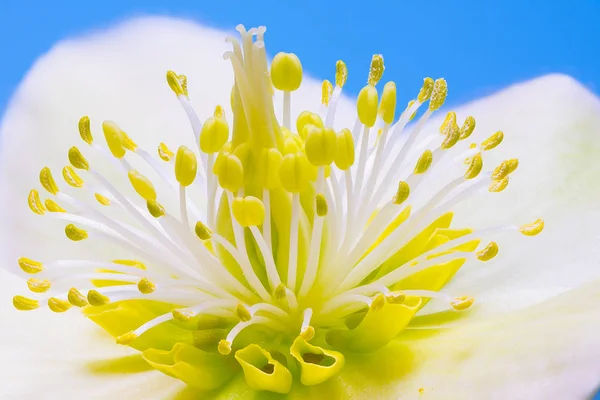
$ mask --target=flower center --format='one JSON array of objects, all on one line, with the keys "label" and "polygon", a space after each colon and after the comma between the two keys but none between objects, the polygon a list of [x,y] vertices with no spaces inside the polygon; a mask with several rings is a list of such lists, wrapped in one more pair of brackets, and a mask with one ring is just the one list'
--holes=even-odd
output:
[{"label": "flower center", "polygon": [[[135,258],[122,260],[18,260],[22,271],[36,276],[27,282],[35,297],[16,296],[12,302],[19,310],[32,310],[45,303],[54,312],[65,312],[74,306],[117,338],[117,343],[137,348],[152,366],[187,383],[212,391],[241,369],[252,389],[288,393],[294,378],[306,386],[322,383],[342,370],[347,355],[377,351],[399,335],[428,301],[444,301],[451,310],[463,311],[475,302],[469,295],[450,295],[441,290],[465,263],[490,260],[499,252],[494,237],[509,230],[532,236],[543,230],[543,220],[521,226],[506,225],[479,230],[452,227],[453,208],[466,198],[485,192],[502,192],[519,163],[516,159],[506,160],[490,172],[483,172],[483,155],[500,144],[504,133],[497,132],[479,144],[467,144],[476,124],[470,115],[460,127],[455,113],[449,112],[438,132],[428,133],[423,129],[430,116],[443,105],[447,94],[446,81],[426,78],[416,99],[410,101],[396,121],[396,86],[390,81],[379,92],[376,88],[385,70],[382,56],[373,56],[367,84],[358,95],[356,121],[352,129],[333,130],[337,106],[348,72],[342,60],[336,64],[335,84],[324,81],[320,111],[302,111],[292,127],[291,110],[292,93],[302,85],[302,66],[294,54],[279,53],[268,67],[264,41],[265,27],[247,30],[240,26],[241,41],[228,37],[233,49],[224,55],[234,69],[235,81],[231,95],[232,120],[228,121],[222,106],[217,106],[212,117],[201,123],[190,102],[186,77],[169,71],[167,81],[188,116],[198,149],[181,146],[173,153],[165,143],[158,144],[158,160],[136,144],[114,121],[101,124],[108,150],[94,141],[88,117],[81,118],[78,131],[93,159],[111,161],[128,185],[106,177],[107,170],[95,167],[76,146],[68,151],[70,164],[61,171],[68,190],[60,190],[49,168],[40,171],[40,184],[52,196],[43,201],[35,188],[27,199],[32,212],[66,221],[65,233],[72,241],[103,240]],[[283,93],[283,113],[281,123],[276,117],[273,100],[274,91]],[[459,171],[450,181],[440,182],[440,171]],[[427,108],[413,125],[407,126],[425,104]]]}]

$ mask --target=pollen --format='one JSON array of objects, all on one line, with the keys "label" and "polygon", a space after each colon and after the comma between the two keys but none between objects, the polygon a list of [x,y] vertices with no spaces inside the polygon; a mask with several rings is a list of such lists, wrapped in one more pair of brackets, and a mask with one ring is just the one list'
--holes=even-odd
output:
[{"label": "pollen", "polygon": [[[37,261],[23,256],[16,261],[23,272],[33,275],[22,288],[33,297],[15,295],[12,306],[23,311],[45,308],[58,313],[83,313],[113,336],[118,344],[161,355],[149,365],[191,385],[201,384],[214,391],[240,373],[250,389],[286,394],[297,387],[321,384],[341,373],[347,358],[361,352],[367,358],[410,329],[426,302],[436,302],[446,311],[463,311],[476,306],[474,297],[454,294],[446,283],[461,279],[457,272],[465,265],[476,268],[498,256],[502,235],[536,236],[544,230],[541,218],[525,225],[509,220],[503,225],[475,229],[455,223],[456,205],[478,195],[477,207],[507,188],[511,175],[518,174],[519,159],[508,158],[499,165],[487,165],[488,151],[500,146],[505,135],[501,130],[474,145],[475,118],[444,109],[449,89],[445,79],[427,77],[412,99],[399,100],[395,82],[380,84],[385,68],[382,55],[373,55],[369,68],[357,73],[357,81],[367,82],[358,94],[353,125],[337,127],[337,107],[350,76],[346,63],[337,60],[313,105],[295,116],[291,106],[303,84],[302,63],[295,53],[279,53],[268,63],[264,27],[247,29],[237,26],[241,38],[227,37],[231,48],[223,57],[234,73],[230,109],[216,104],[200,113],[209,117],[201,121],[188,90],[200,80],[172,71],[166,72],[166,83],[190,123],[190,148],[167,136],[151,145],[151,151],[135,144],[142,132],[127,132],[115,121],[92,121],[84,115],[73,130],[86,145],[68,149],[69,164],[62,169],[63,188],[47,166],[30,179],[36,186],[27,195],[27,207],[38,217],[61,221],[74,250],[58,259]],[[101,123],[103,135],[93,139],[91,122]],[[433,127],[431,115],[442,112],[443,122]],[[108,154],[118,173],[101,163]],[[88,253],[88,244],[106,251]],[[185,363],[190,354],[205,354]],[[456,317],[469,318],[469,312]]]}]

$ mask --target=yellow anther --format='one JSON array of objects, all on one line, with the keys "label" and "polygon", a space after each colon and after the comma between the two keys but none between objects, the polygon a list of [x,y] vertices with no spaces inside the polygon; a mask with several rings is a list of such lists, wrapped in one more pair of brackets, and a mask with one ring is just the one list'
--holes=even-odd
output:
[{"label": "yellow anther", "polygon": [[71,166],[65,166],[62,171],[62,174],[64,179],[66,183],[73,187],[79,188],[83,187],[84,183],[84,182],[81,178]]},{"label": "yellow anther", "polygon": [[497,167],[496,167],[492,173],[491,178],[493,180],[500,180],[507,176],[510,172],[510,165],[508,161],[504,161]]},{"label": "yellow anther", "polygon": [[472,116],[468,116],[465,120],[461,128],[460,133],[460,140],[462,140],[468,138],[473,132],[476,126],[476,122],[474,118]]},{"label": "yellow anther", "polygon": [[123,147],[128,150],[133,152],[137,149],[137,145],[125,132],[121,131],[121,138]]},{"label": "yellow anther", "polygon": [[385,67],[383,57],[381,54],[374,54],[371,61],[369,76],[368,79],[368,84],[374,86],[380,81],[383,75]]},{"label": "yellow anther", "polygon": [[445,118],[439,130],[441,134],[446,135],[449,133],[453,125],[456,124],[456,113],[451,111],[447,113]]},{"label": "yellow anther", "polygon": [[283,158],[280,170],[280,178],[282,185],[287,192],[298,193],[305,189],[309,183],[310,175],[310,166],[306,157],[302,152],[296,152],[298,153],[288,154]]},{"label": "yellow anther", "polygon": [[376,121],[377,116],[378,102],[378,95],[377,91],[374,86],[368,85],[364,86],[359,93],[357,100],[357,111],[360,122],[365,125],[369,127],[373,127]]},{"label": "yellow anther", "polygon": [[333,93],[333,87],[332,83],[328,80],[323,80],[322,85],[321,102],[326,106],[328,106],[330,100]]},{"label": "yellow anther", "polygon": [[508,185],[509,181],[509,177],[507,176],[503,178],[503,179],[495,181],[494,182],[493,180],[488,189],[491,192],[500,192],[504,190]]},{"label": "yellow anther", "polygon": [[300,87],[302,80],[302,66],[300,61],[296,54],[280,52],[273,59],[271,66],[271,80],[275,88],[282,91],[295,91]]},{"label": "yellow anther", "polygon": [[469,159],[469,166],[467,170],[463,176],[467,179],[472,179],[478,176],[481,171],[483,166],[483,162],[482,158],[481,153],[478,153]]},{"label": "yellow anther", "polygon": [[244,304],[240,303],[239,303],[236,308],[236,313],[238,317],[242,322],[246,322],[251,320],[252,316],[252,315],[248,309]]},{"label": "yellow anther", "polygon": [[202,240],[207,240],[211,238],[212,236],[212,232],[208,227],[207,225],[200,221],[198,221],[195,226],[195,232],[198,237]]},{"label": "yellow anther", "polygon": [[[235,193],[243,186],[243,166],[241,160],[236,156],[232,154],[224,155],[218,163],[218,171],[215,171],[218,177],[220,186],[225,189]],[[217,168],[217,163],[215,163],[215,168]]]},{"label": "yellow anther", "polygon": [[43,293],[50,289],[52,283],[48,280],[42,280],[34,278],[31,278],[27,280],[27,284],[30,291],[37,293]]},{"label": "yellow anther", "polygon": [[83,116],[79,121],[78,125],[78,129],[80,134],[80,136],[84,141],[90,145],[93,143],[93,137],[91,133],[90,122],[90,120],[88,116]]},{"label": "yellow anther", "polygon": [[126,153],[126,149],[123,144],[123,132],[119,126],[115,123],[111,121],[104,121],[102,124],[103,132],[109,149],[114,157],[119,158],[124,157]]},{"label": "yellow anther", "polygon": [[441,145],[442,150],[443,149],[448,149],[452,147],[458,142],[460,135],[460,130],[457,124],[454,121],[447,129],[447,134],[444,140]]},{"label": "yellow anther", "polygon": [[52,297],[48,299],[47,303],[50,310],[57,313],[61,313],[65,312],[71,308],[72,306],[68,301],[59,299],[55,297]]},{"label": "yellow anther", "polygon": [[287,297],[287,291],[285,285],[281,283],[275,287],[273,294],[274,298],[278,301],[282,301],[286,299]]},{"label": "yellow anther", "polygon": [[168,71],[166,77],[167,77],[167,81],[172,91],[177,95],[183,95],[187,96],[187,78],[183,75],[179,76],[173,71]]},{"label": "yellow anther", "polygon": [[129,180],[135,191],[144,199],[148,201],[156,200],[156,192],[154,187],[150,180],[135,170],[130,170],[128,173]]},{"label": "yellow anther", "polygon": [[451,304],[452,308],[458,311],[462,311],[467,309],[473,305],[475,301],[474,297],[468,296],[461,296],[453,299],[450,304]]},{"label": "yellow anther", "polygon": [[313,327],[309,325],[300,333],[300,335],[305,341],[309,341],[313,339],[315,334],[315,331]]},{"label": "yellow anther", "polygon": [[338,60],[336,63],[336,69],[335,80],[336,86],[341,88],[346,84],[348,75],[348,70],[346,64],[342,60]]},{"label": "yellow anther", "polygon": [[200,136],[200,148],[205,153],[212,153],[219,152],[227,141],[229,136],[229,127],[224,117],[211,117],[203,124]]},{"label": "yellow anther", "polygon": [[328,204],[326,199],[324,195],[320,194],[316,194],[316,212],[319,217],[323,217],[327,215],[328,211]]},{"label": "yellow anther", "polygon": [[243,198],[238,197],[233,200],[232,209],[234,217],[239,224],[244,227],[261,225],[263,223],[265,216],[265,207],[261,200],[252,196],[247,196]]},{"label": "yellow anther", "polygon": [[224,109],[221,105],[217,105],[213,113],[213,117],[218,118],[225,118],[225,113]]},{"label": "yellow anther", "polygon": [[77,168],[78,169],[88,170],[89,168],[89,164],[87,160],[82,154],[78,148],[74,146],[74,147],[70,148],[68,154],[69,161],[73,167]]},{"label": "yellow anther", "polygon": [[37,300],[28,298],[23,296],[18,295],[13,297],[13,306],[18,310],[22,311],[26,311],[33,310],[39,307],[39,303]]},{"label": "yellow anther", "polygon": [[423,153],[420,157],[415,166],[414,173],[417,174],[422,174],[426,172],[427,172],[433,161],[433,156],[432,152],[428,149],[423,152]]},{"label": "yellow anther", "polygon": [[487,139],[481,143],[481,146],[484,151],[490,150],[498,146],[502,141],[504,137],[504,135],[502,131],[498,131]]},{"label": "yellow anther", "polygon": [[403,203],[409,197],[410,193],[410,187],[407,182],[401,181],[400,181],[397,189],[396,194],[393,200],[394,204],[399,205]]},{"label": "yellow anther", "polygon": [[373,311],[377,311],[381,309],[385,304],[385,295],[382,293],[378,293],[373,299],[370,306],[370,310]]},{"label": "yellow anther", "polygon": [[426,77],[418,95],[417,100],[421,103],[423,103],[428,100],[431,96],[433,92],[434,85],[434,81],[431,77]]},{"label": "yellow anther", "polygon": [[87,300],[91,306],[102,306],[110,303],[110,298],[96,290],[93,289],[88,292],[87,296]]},{"label": "yellow anther", "polygon": [[137,286],[139,291],[143,294],[149,294],[155,291],[156,289],[156,285],[147,278],[143,278],[138,282]]},{"label": "yellow anther", "polygon": [[39,192],[35,189],[33,189],[29,192],[28,199],[28,204],[31,211],[39,215],[43,215],[45,213],[45,209],[43,204],[39,196]]},{"label": "yellow anther", "polygon": [[227,355],[231,353],[231,343],[224,339],[223,339],[219,341],[218,348],[218,352],[223,355]]},{"label": "yellow anther", "polygon": [[319,166],[323,166],[331,164],[333,161],[337,150],[336,133],[332,128],[319,128],[313,125],[308,125],[304,127],[305,132],[304,134],[306,142],[305,143],[305,150],[307,158],[312,165]]},{"label": "yellow anther", "polygon": [[303,140],[307,140],[305,136],[303,136],[304,132],[304,127],[309,124],[316,126],[320,128],[324,128],[324,124],[321,118],[318,114],[308,111],[303,111],[298,117],[296,122],[296,126],[298,135],[300,135]]},{"label": "yellow anther", "polygon": [[421,387],[421,388],[418,389],[418,391],[421,395],[422,394],[425,392],[425,389]]},{"label": "yellow anther", "polygon": [[509,167],[509,173],[511,173],[515,171],[518,167],[519,163],[518,159],[510,159],[508,160],[507,160]]},{"label": "yellow anther", "polygon": [[136,333],[134,331],[130,331],[126,333],[117,337],[116,342],[117,344],[122,345],[128,345],[134,341],[137,337]]},{"label": "yellow anther", "polygon": [[384,87],[378,112],[380,116],[387,125],[392,124],[395,115],[396,103],[396,94],[397,96],[396,84],[393,82],[387,82]]},{"label": "yellow anther", "polygon": [[37,261],[35,261],[31,259],[23,257],[19,258],[18,262],[20,269],[26,273],[31,274],[35,274],[41,272],[43,269],[43,264]]},{"label": "yellow anther", "polygon": [[159,218],[165,215],[165,210],[163,206],[155,200],[147,200],[146,204],[149,212],[154,218]]},{"label": "yellow anther", "polygon": [[386,301],[391,304],[403,304],[406,299],[406,294],[402,292],[393,292],[386,295]]},{"label": "yellow anther", "polygon": [[79,307],[84,307],[88,305],[89,304],[86,297],[78,290],[75,288],[71,288],[68,293],[67,296],[69,302],[73,305]]},{"label": "yellow anther", "polygon": [[111,200],[102,195],[98,193],[95,193],[95,199],[102,205],[107,206],[111,204]]},{"label": "yellow anther", "polygon": [[183,186],[188,186],[192,184],[196,176],[197,170],[197,161],[194,152],[185,146],[180,146],[177,152],[175,163],[175,175],[178,182]]},{"label": "yellow anther", "polygon": [[171,312],[175,320],[182,322],[187,322],[194,318],[196,314],[188,310],[184,309],[175,309]]},{"label": "yellow anther", "polygon": [[50,168],[45,167],[40,171],[39,178],[40,182],[43,187],[51,194],[55,195],[60,191],[52,175]]},{"label": "yellow anther", "polygon": [[488,261],[495,257],[498,253],[499,248],[496,242],[490,242],[487,246],[476,254],[477,258],[482,261]]},{"label": "yellow anther", "polygon": [[263,149],[257,165],[256,173],[258,182],[261,187],[269,189],[274,189],[280,187],[281,183],[279,174],[283,156],[277,149],[273,148]]},{"label": "yellow anther", "polygon": [[[406,110],[408,110],[415,104],[416,100],[413,99],[408,102]],[[417,111],[414,111],[411,116],[410,115],[409,121],[412,121],[415,117],[417,115]]]},{"label": "yellow anther", "polygon": [[74,224],[68,224],[65,228],[65,233],[68,238],[73,241],[80,241],[86,239],[87,239],[88,235],[87,231],[84,230],[76,227]]},{"label": "yellow anther", "polygon": [[544,222],[542,219],[538,219],[532,223],[522,225],[519,229],[519,231],[523,234],[527,236],[535,236],[539,234],[544,228]]},{"label": "yellow anther", "polygon": [[66,212],[66,210],[64,209],[53,200],[51,199],[46,199],[44,203],[46,208],[49,212]]},{"label": "yellow anther", "polygon": [[161,142],[158,147],[157,151],[159,156],[163,161],[168,162],[173,158],[174,154],[167,146],[165,143]]},{"label": "yellow anther", "polygon": [[429,105],[429,109],[433,111],[441,108],[445,101],[447,96],[447,84],[444,78],[440,78],[435,81],[432,92]]}]

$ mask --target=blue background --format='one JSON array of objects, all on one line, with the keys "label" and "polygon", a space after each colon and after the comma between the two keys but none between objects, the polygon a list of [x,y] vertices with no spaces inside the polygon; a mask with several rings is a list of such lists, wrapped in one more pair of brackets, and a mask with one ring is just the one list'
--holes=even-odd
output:
[{"label": "blue background", "polygon": [[399,98],[412,98],[424,76],[445,77],[450,85],[449,103],[457,104],[485,95],[512,83],[552,72],[561,72],[571,75],[595,92],[600,93],[600,0],[488,1],[484,0],[436,1],[329,1],[316,0],[294,1],[208,1],[194,0],[160,1],[154,0],[54,1],[0,0],[0,110],[4,109],[12,93],[37,57],[51,48],[52,44],[63,38],[104,27],[128,17],[153,14],[187,17],[216,27],[233,28],[236,24],[255,25],[264,24],[269,28],[268,50],[272,55],[279,51],[296,52],[300,57],[306,70],[316,77],[332,79],[335,61],[342,58],[348,64],[350,71],[349,91],[356,94],[364,83],[371,55],[383,52],[387,67],[384,80],[395,79],[399,89]]},{"label": "blue background", "polygon": [[562,72],[574,77],[596,93],[600,92],[600,0],[532,0],[525,2],[516,0],[408,1],[399,0],[339,1],[307,0],[300,2],[270,0],[264,1],[208,1],[194,0],[160,1],[154,0],[54,1],[0,0],[0,112],[5,108],[12,93],[34,61],[60,39],[104,27],[129,17],[153,14],[187,17],[212,26],[231,29],[240,22],[248,26],[263,24],[269,27],[268,48],[271,54],[281,51],[296,52],[300,57],[306,70],[316,77],[332,79],[335,61],[340,58],[346,61],[350,70],[349,91],[357,93],[364,82],[372,53],[383,53],[387,67],[384,79],[397,81],[400,98],[411,98],[424,76],[444,77],[449,81],[451,93],[450,102],[456,104],[487,94],[515,82],[554,72]]}]

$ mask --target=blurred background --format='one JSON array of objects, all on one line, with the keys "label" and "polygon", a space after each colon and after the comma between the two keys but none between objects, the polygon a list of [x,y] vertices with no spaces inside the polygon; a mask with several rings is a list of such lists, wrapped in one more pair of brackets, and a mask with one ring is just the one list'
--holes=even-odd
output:
[{"label": "blurred background", "polygon": [[0,50],[5,55],[0,62],[0,114],[4,110],[13,91],[37,58],[48,50],[59,40],[107,27],[129,17],[145,15],[166,15],[189,18],[210,26],[232,30],[239,22],[248,26],[267,25],[269,32],[268,52],[273,55],[280,51],[294,52],[298,54],[306,71],[316,77],[333,79],[335,60],[342,59],[347,63],[351,74],[347,93],[357,93],[364,83],[372,53],[383,53],[387,66],[385,79],[397,81],[400,98],[411,98],[424,76],[444,77],[448,80],[451,92],[449,103],[458,104],[489,94],[510,84],[545,74],[558,72],[570,75],[596,93],[600,93],[600,0],[530,0],[526,2],[514,0],[496,2],[476,0],[448,1],[357,0],[337,1],[306,0],[302,1],[252,1],[230,0],[226,2],[187,0],[170,1],[158,0],[63,0],[51,3],[39,0],[1,0],[0,5]]}]

